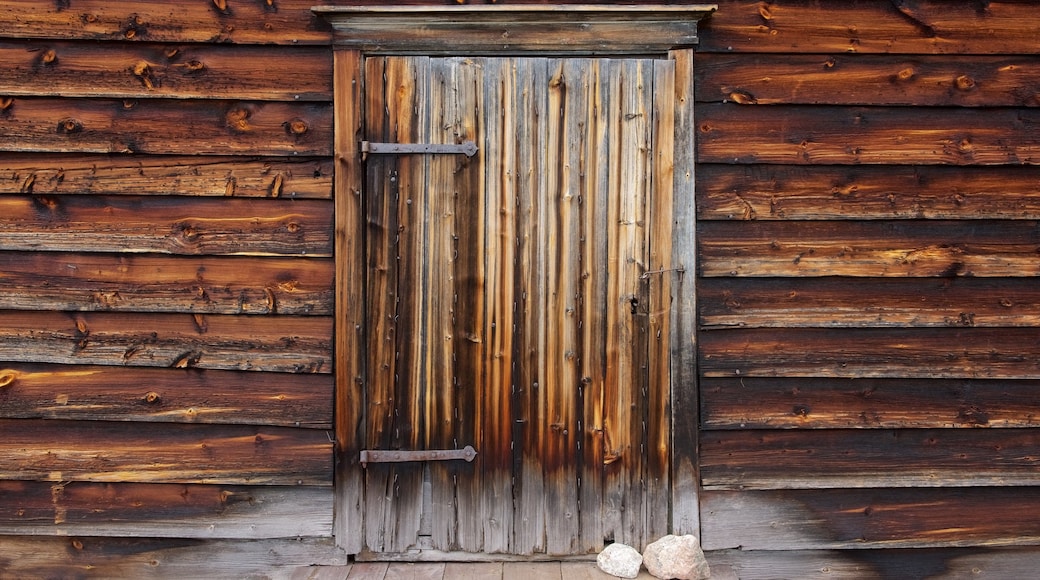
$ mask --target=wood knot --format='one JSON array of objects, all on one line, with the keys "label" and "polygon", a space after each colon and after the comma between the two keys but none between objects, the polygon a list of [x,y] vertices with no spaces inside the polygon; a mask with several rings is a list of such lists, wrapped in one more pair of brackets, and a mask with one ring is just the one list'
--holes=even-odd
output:
[{"label": "wood knot", "polygon": [[161,397],[159,393],[151,391],[144,395],[143,399],[142,399],[145,403],[154,405],[161,402]]},{"label": "wood knot", "polygon": [[975,80],[967,75],[961,75],[956,78],[955,82],[956,86],[959,90],[969,90],[975,87]]},{"label": "wood knot", "polygon": [[309,131],[309,126],[306,121],[298,118],[295,118],[282,124],[288,134],[296,136],[301,136]]},{"label": "wood knot", "polygon": [[226,0],[213,0],[213,3],[216,9],[221,13],[226,15],[229,14],[227,2]]},{"label": "wood knot", "polygon": [[175,58],[180,54],[180,50],[177,48],[170,47],[166,48],[164,53],[167,59],[171,60]]},{"label": "wood knot", "polygon": [[897,75],[898,80],[902,81],[906,81],[910,79],[914,76],[915,72],[912,67],[906,67],[898,72]]},{"label": "wood knot", "polygon": [[41,58],[41,62],[45,65],[54,65],[57,61],[57,55],[56,51],[52,49],[48,49],[42,53]]},{"label": "wood knot", "polygon": [[12,369],[7,369],[0,371],[0,388],[8,387],[15,382],[18,376],[18,372]]},{"label": "wood knot", "polygon": [[14,102],[14,97],[0,97],[0,111],[7,111],[13,106]]},{"label": "wood knot", "polygon": [[154,90],[156,87],[151,65],[146,61],[140,61],[132,67],[132,73],[142,84],[147,90]]},{"label": "wood knot", "polygon": [[248,131],[251,129],[249,122],[252,112],[248,108],[238,107],[230,110],[226,115],[226,123],[228,127],[234,130],[243,132]]},{"label": "wood knot", "polygon": [[744,105],[749,104],[757,104],[758,102],[756,97],[748,91],[740,90],[734,90],[729,93],[729,99],[738,104]]},{"label": "wood knot", "polygon": [[193,59],[184,64],[185,70],[189,73],[198,73],[203,71],[206,69],[206,65],[202,62],[198,60]]},{"label": "wood knot", "polygon": [[57,134],[73,134],[82,132],[83,128],[82,124],[77,120],[70,118],[66,118],[59,121],[57,127]]}]

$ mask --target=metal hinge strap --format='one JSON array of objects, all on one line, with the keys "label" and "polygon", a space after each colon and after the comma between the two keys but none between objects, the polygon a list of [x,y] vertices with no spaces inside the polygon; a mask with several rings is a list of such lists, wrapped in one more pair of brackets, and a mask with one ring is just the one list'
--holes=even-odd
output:
[{"label": "metal hinge strap", "polygon": [[478,454],[471,445],[462,449],[448,450],[417,450],[413,451],[403,450],[361,450],[360,455],[360,462],[363,466],[369,463],[381,463],[427,461],[464,460],[471,463]]},{"label": "metal hinge strap", "polygon": [[361,141],[360,146],[363,158],[371,154],[401,155],[406,154],[463,154],[471,158],[478,150],[474,141],[471,140],[456,144],[417,144],[395,143],[384,143]]}]

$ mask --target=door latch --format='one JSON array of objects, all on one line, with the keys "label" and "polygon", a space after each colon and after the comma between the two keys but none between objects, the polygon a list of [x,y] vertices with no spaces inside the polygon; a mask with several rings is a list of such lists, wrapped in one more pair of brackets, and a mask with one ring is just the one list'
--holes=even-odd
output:
[{"label": "door latch", "polygon": [[474,141],[471,140],[456,144],[451,143],[441,144],[417,144],[395,143],[384,143],[361,141],[360,146],[363,160],[370,154],[402,155],[407,154],[463,154],[470,158],[476,153],[478,149]]},{"label": "door latch", "polygon": [[360,462],[364,467],[369,463],[385,463],[431,461],[460,460],[472,462],[477,454],[472,446],[467,446],[461,449],[449,450],[361,450],[360,455]]}]

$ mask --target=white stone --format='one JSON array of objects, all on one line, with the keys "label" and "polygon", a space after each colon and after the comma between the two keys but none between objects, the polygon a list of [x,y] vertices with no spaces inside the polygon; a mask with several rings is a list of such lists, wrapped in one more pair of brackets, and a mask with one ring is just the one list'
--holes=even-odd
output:
[{"label": "white stone", "polygon": [[703,580],[709,578],[710,570],[698,540],[695,536],[689,535],[680,536],[668,535],[651,544],[643,552],[643,562],[652,576],[667,580]]},{"label": "white stone", "polygon": [[607,574],[623,578],[636,578],[639,574],[641,568],[643,557],[635,548],[624,544],[614,543],[604,548],[597,557],[597,564],[600,570]]}]

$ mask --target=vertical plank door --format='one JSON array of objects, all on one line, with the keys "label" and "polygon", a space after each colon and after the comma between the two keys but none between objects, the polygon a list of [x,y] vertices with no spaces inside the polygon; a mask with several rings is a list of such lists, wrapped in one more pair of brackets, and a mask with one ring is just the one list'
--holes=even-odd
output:
[{"label": "vertical plank door", "polygon": [[476,460],[368,463],[363,476],[364,548],[374,552],[402,552],[412,549],[523,554],[571,554],[596,552],[610,541],[642,546],[669,531],[671,291],[666,281],[672,248],[674,108],[659,94],[675,94],[674,60],[644,58],[598,58],[378,56],[364,59],[364,139],[373,142],[452,144],[475,141],[477,154],[368,155],[362,221],[364,338],[356,346],[364,370],[361,432],[367,449],[413,450],[477,449]]}]

